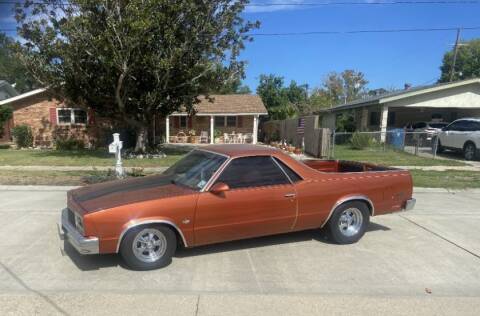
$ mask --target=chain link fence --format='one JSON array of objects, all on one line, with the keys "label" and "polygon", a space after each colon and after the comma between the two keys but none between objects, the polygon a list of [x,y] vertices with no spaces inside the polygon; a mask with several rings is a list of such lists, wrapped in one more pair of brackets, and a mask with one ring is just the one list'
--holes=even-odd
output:
[{"label": "chain link fence", "polygon": [[437,158],[438,138],[436,132],[408,132],[402,129],[397,129],[384,132],[333,132],[330,147],[330,158],[342,158],[342,153],[351,150],[360,150],[384,152],[389,151],[405,152],[413,155],[431,158]]}]

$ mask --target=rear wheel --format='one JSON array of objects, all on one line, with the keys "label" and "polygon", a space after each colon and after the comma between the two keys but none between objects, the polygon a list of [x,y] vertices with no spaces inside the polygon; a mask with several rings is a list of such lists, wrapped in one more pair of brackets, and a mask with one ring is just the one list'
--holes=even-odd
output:
[{"label": "rear wheel", "polygon": [[169,264],[177,246],[176,235],[171,229],[165,226],[157,225],[153,226],[142,226],[128,231],[123,240],[121,245],[120,252],[124,260],[130,268],[137,270],[149,270],[163,267]]},{"label": "rear wheel", "polygon": [[364,202],[356,201],[348,202],[341,205],[336,208],[333,213],[327,224],[329,235],[333,242],[340,244],[349,244],[357,242],[364,234],[369,224],[369,208]]},{"label": "rear wheel", "polygon": [[474,160],[476,156],[476,148],[475,144],[469,142],[465,144],[463,151],[465,160]]}]

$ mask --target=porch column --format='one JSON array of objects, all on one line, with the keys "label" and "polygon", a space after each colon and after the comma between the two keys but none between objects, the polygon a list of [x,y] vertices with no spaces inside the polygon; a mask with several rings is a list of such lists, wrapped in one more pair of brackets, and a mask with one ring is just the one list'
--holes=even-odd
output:
[{"label": "porch column", "polygon": [[210,144],[214,144],[214,116],[210,116]]},{"label": "porch column", "polygon": [[253,126],[253,138],[252,143],[255,144],[257,143],[258,137],[258,115],[254,115]]},{"label": "porch column", "polygon": [[380,127],[381,135],[381,142],[385,142],[386,141],[386,137],[388,118],[388,106],[383,105],[381,109]]},{"label": "porch column", "polygon": [[169,141],[170,134],[169,125],[170,125],[169,122],[169,116],[166,116],[166,138],[165,143],[167,143],[168,145]]}]

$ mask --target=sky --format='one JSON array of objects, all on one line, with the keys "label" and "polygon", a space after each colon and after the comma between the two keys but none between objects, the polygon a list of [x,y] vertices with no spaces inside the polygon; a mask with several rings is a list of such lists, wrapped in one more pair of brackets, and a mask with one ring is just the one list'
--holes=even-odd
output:
[{"label": "sky", "polygon": [[[307,84],[312,88],[320,85],[327,74],[332,71],[340,72],[346,69],[362,71],[369,82],[368,88],[402,88],[406,82],[415,86],[435,83],[440,75],[440,67],[443,54],[452,48],[456,35],[456,31],[437,32],[310,35],[282,36],[255,36],[253,42],[247,44],[240,57],[247,62],[245,82],[254,92],[261,74],[273,74],[285,77],[286,84],[293,80],[300,84]],[[473,4],[358,5],[294,6],[247,7],[243,15],[246,20],[261,21],[261,27],[253,33],[283,33],[321,31],[335,31],[432,28],[480,27],[480,2]],[[15,28],[15,22],[9,4],[0,4],[0,29]],[[251,3],[282,3],[280,4],[335,2],[320,0],[255,0]],[[480,37],[480,30],[462,30],[461,39],[466,40]],[[359,2],[375,2],[375,0],[355,0]],[[16,36],[15,32],[9,32],[9,36]]]}]

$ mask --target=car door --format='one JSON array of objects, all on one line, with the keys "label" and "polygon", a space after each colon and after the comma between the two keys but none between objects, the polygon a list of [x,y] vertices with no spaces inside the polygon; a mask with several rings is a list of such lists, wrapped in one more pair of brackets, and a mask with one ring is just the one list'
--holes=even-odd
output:
[{"label": "car door", "polygon": [[440,139],[442,146],[453,148],[459,148],[455,146],[458,141],[458,137],[460,132],[461,132],[462,126],[462,121],[455,121],[445,128],[443,132],[440,135]]},{"label": "car door", "polygon": [[214,183],[224,183],[229,186],[229,190],[221,193],[213,193],[209,191],[200,193],[197,204],[194,227],[195,241],[196,245],[206,244],[285,232],[290,230],[296,218],[297,208],[296,192],[294,186],[284,172],[270,156],[251,156],[232,159]]}]

